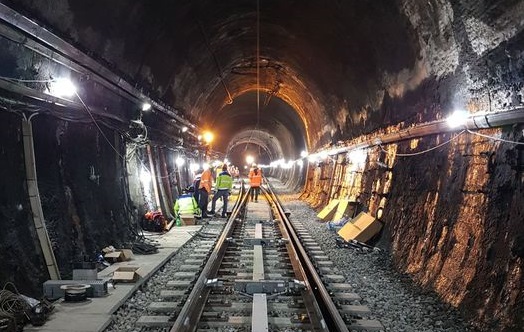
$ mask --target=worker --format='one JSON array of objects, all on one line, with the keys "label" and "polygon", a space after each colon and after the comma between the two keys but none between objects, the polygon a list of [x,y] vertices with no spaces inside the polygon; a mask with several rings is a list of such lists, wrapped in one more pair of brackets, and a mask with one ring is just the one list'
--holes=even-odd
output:
[{"label": "worker", "polygon": [[215,214],[216,201],[221,197],[223,198],[223,206],[221,215],[222,219],[226,217],[228,204],[228,200],[233,183],[232,177],[228,171],[228,167],[225,163],[222,167],[222,172],[219,173],[216,179],[216,187],[217,191],[212,200],[212,207],[210,212],[211,216]]},{"label": "worker", "polygon": [[177,199],[174,205],[174,209],[175,217],[177,221],[177,225],[180,221],[180,215],[194,215],[198,218],[201,214],[201,211],[196,200],[191,192],[184,191]]},{"label": "worker", "polygon": [[258,168],[258,166],[254,163],[253,163],[249,173],[249,177],[251,190],[251,201],[258,202],[258,196],[260,192],[260,187],[262,183],[262,170]]},{"label": "worker", "polygon": [[199,169],[190,187],[192,188],[193,195],[197,203],[199,202],[200,196],[199,191],[200,181],[202,173],[202,171],[203,170]]},{"label": "worker", "polygon": [[209,197],[210,192],[211,194],[212,182],[212,174],[210,169],[208,165],[204,165],[204,170],[200,177],[199,190],[199,206],[202,212],[202,218],[210,218],[207,213],[207,208]]}]

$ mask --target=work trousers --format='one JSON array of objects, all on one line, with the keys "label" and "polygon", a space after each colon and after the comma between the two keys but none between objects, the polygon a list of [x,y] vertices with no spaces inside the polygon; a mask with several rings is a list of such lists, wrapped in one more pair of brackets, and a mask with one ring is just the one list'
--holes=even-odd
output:
[{"label": "work trousers", "polygon": [[258,201],[258,196],[260,192],[260,187],[256,186],[257,187],[251,187],[252,191],[251,189],[251,201],[256,200],[254,201]]},{"label": "work trousers", "polygon": [[216,201],[221,197],[223,197],[223,207],[221,217],[226,217],[227,210],[228,204],[229,191],[230,190],[226,189],[224,190],[217,190],[216,194],[214,196],[213,195],[211,212],[215,214]]},{"label": "work trousers", "polygon": [[207,217],[207,207],[209,198],[209,194],[205,188],[200,188],[199,191],[199,206],[202,212],[202,217]]}]

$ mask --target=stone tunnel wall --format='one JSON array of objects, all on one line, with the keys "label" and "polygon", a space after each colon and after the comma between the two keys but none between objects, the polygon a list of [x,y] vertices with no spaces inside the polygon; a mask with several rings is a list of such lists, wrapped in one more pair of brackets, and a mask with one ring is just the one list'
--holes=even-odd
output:
[{"label": "stone tunnel wall", "polygon": [[[94,260],[94,253],[107,245],[122,246],[130,239],[130,222],[132,213],[127,192],[127,180],[123,161],[104,140],[93,124],[65,122],[46,115],[38,115],[32,119],[38,183],[45,221],[55,256],[63,279],[71,279],[72,262],[82,262],[85,255]],[[0,141],[2,174],[4,174],[0,206],[1,247],[0,253],[3,266],[0,280],[14,282],[21,292],[37,297],[42,292],[41,283],[49,278],[36,233],[30,217],[31,211],[28,201],[21,131],[21,115],[12,113],[0,112],[1,122],[4,128],[1,132],[3,137]],[[109,130],[105,130],[105,134],[122,155],[122,139]]]},{"label": "stone tunnel wall", "polygon": [[[424,150],[450,139],[450,134],[424,138],[385,147],[386,154],[376,147],[369,150],[367,165],[360,170],[354,168],[347,156],[339,155],[335,170],[333,161],[310,165],[305,197],[313,206],[324,207],[329,197],[361,201],[375,217],[379,207],[385,208],[381,220],[385,226],[379,244],[390,251],[399,270],[410,275],[423,288],[435,290],[443,300],[463,310],[471,320],[492,331],[523,327],[524,277],[523,273],[524,245],[524,229],[521,224],[524,219],[524,182],[522,150],[510,144],[497,143],[485,138],[463,133],[447,146],[418,156],[398,157],[396,152],[407,154]],[[502,138],[522,141],[522,127],[508,127],[503,130]],[[490,130],[484,133],[497,136],[500,131]]]}]

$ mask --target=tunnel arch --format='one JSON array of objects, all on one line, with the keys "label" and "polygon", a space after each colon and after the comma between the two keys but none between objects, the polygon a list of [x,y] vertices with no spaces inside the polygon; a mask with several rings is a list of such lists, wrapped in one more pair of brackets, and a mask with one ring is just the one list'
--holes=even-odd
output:
[{"label": "tunnel arch", "polygon": [[217,139],[213,149],[227,153],[241,144],[248,146],[253,144],[261,146],[267,151],[268,163],[275,160],[284,158],[289,160],[298,158],[302,150],[307,150],[307,136],[306,127],[301,117],[295,109],[285,101],[277,96],[266,94],[260,94],[260,108],[257,113],[257,92],[252,90],[238,96],[232,104],[227,104],[217,111],[213,112],[209,110],[206,116],[209,122],[207,126],[215,132]]}]

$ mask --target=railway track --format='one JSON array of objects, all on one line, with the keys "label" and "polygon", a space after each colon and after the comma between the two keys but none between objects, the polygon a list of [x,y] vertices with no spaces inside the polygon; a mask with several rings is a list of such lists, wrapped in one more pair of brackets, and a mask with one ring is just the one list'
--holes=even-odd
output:
[{"label": "railway track", "polygon": [[271,331],[380,331],[384,329],[380,322],[372,318],[369,308],[361,304],[361,299],[309,234],[306,227],[298,220],[292,222],[269,185],[263,192],[265,198],[257,203],[248,202],[248,194],[243,188],[219,239],[203,239],[174,274],[160,295],[165,300],[151,303],[148,308],[149,315],[142,316],[136,324],[140,326],[169,328],[173,331],[250,331],[254,332]]}]

